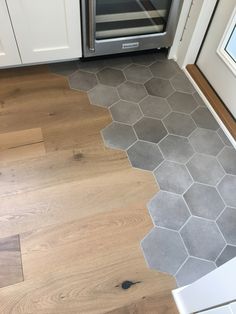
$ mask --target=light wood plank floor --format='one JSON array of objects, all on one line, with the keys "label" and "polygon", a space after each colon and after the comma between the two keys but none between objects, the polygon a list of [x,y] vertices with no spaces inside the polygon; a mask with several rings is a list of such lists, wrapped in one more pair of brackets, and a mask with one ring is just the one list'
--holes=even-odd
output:
[{"label": "light wood plank floor", "polygon": [[172,314],[177,313],[170,291],[175,287],[175,280],[170,276],[153,271],[147,268],[139,245],[140,241],[152,226],[145,204],[158,191],[153,177],[150,173],[132,168],[124,152],[105,148],[99,131],[111,122],[108,110],[90,105],[86,94],[70,90],[67,81],[62,77],[49,73],[46,66],[13,70],[0,71],[0,267],[0,280],[0,313],[9,314],[50,314],[111,313],[115,314],[142,313]]}]

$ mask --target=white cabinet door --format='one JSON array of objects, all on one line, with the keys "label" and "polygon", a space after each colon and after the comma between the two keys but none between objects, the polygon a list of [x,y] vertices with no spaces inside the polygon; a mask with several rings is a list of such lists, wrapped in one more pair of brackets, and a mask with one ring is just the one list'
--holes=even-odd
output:
[{"label": "white cabinet door", "polygon": [[7,0],[8,7],[21,56],[23,64],[61,60],[77,58],[81,57],[82,53],[81,44],[81,32],[80,9],[80,0]]},{"label": "white cabinet door", "polygon": [[12,27],[5,0],[0,0],[0,67],[10,66],[15,65],[21,64],[21,61],[16,43]]}]

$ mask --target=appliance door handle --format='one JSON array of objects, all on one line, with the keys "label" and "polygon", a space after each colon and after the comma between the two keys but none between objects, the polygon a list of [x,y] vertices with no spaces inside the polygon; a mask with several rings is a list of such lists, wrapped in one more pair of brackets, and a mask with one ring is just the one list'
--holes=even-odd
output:
[{"label": "appliance door handle", "polygon": [[88,0],[89,3],[88,4],[89,22],[89,47],[88,47],[90,51],[95,52],[95,38],[96,26],[95,22],[96,14],[96,0]]}]

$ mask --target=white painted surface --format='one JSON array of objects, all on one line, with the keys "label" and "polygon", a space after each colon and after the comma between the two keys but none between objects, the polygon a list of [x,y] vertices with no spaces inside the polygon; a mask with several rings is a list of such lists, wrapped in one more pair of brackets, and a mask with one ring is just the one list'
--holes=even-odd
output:
[{"label": "white painted surface", "polygon": [[207,311],[202,312],[202,314],[233,314],[231,310],[230,306],[226,305],[228,306],[224,306],[217,308]]},{"label": "white painted surface", "polygon": [[217,49],[220,43],[226,28],[236,4],[236,0],[220,0],[220,1],[213,19],[211,26],[209,30],[198,60],[197,63],[198,66],[216,91],[222,100],[228,108],[234,117],[236,118],[236,78],[232,72],[220,57],[217,53]]},{"label": "white painted surface", "polygon": [[31,63],[44,62],[78,58],[82,56],[81,41],[80,1],[76,0],[20,0],[7,0],[9,10],[17,41],[20,51],[22,60],[24,64]]},{"label": "white painted surface", "polygon": [[180,314],[188,314],[206,310],[210,308],[216,307],[225,304],[233,302],[236,300],[236,257],[220,267],[188,286],[178,289],[177,289],[172,292],[177,306],[179,310]]},{"label": "white painted surface", "polygon": [[21,62],[14,35],[10,19],[5,1],[6,0],[0,0],[0,67],[10,66],[15,65],[21,64]]}]

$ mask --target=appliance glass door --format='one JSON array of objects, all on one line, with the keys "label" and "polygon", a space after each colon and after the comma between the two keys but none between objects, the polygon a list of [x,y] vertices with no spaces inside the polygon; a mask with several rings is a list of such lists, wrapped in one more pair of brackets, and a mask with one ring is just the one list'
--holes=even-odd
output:
[{"label": "appliance glass door", "polygon": [[97,40],[131,36],[161,33],[165,33],[168,18],[172,1],[173,0],[96,0],[96,32],[95,36]]}]

